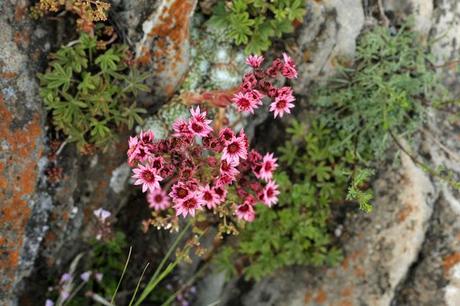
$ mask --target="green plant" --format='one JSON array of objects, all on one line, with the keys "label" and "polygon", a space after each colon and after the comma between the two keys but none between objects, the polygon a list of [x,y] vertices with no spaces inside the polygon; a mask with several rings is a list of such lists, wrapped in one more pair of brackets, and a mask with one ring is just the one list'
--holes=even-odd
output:
[{"label": "green plant", "polygon": [[226,270],[235,270],[231,263],[230,256],[240,256],[249,260],[250,264],[245,268],[244,273],[247,278],[258,280],[279,268],[294,265],[314,265],[333,264],[341,260],[341,253],[339,249],[331,246],[331,232],[329,224],[331,216],[331,204],[343,202],[346,196],[347,185],[350,178],[346,170],[352,168],[356,159],[352,151],[342,152],[330,150],[341,141],[334,132],[326,127],[318,120],[314,120],[312,115],[311,126],[306,125],[294,120],[291,126],[287,131],[289,135],[283,147],[279,148],[281,165],[284,170],[276,178],[281,192],[278,205],[270,210],[264,207],[257,208],[257,218],[241,232],[238,248],[228,248],[217,258]]},{"label": "green plant", "polygon": [[[362,211],[371,212],[373,195],[369,182],[374,173],[372,169],[387,156],[388,147],[398,145],[397,138],[409,138],[422,127],[430,107],[441,105],[446,98],[446,90],[436,76],[427,47],[420,43],[416,33],[404,26],[396,33],[392,34],[389,29],[378,27],[364,34],[359,41],[355,65],[350,68],[341,68],[339,76],[325,86],[321,85],[313,94],[310,113],[303,122],[294,121],[287,130],[286,143],[279,149],[282,172],[277,178],[281,192],[279,204],[275,209],[257,209],[258,217],[242,231],[237,248],[228,247],[219,257],[219,263],[225,269],[234,271],[235,256],[250,261],[243,272],[247,278],[259,279],[279,268],[294,265],[318,265],[334,263],[340,259],[340,251],[331,245],[331,233],[329,224],[331,217],[331,208],[340,203],[356,202]],[[440,172],[427,169],[425,164],[418,162],[428,173]]]},{"label": "green plant", "polygon": [[432,55],[427,52],[427,47],[420,40],[417,33],[411,30],[405,25],[396,33],[392,34],[388,28],[378,27],[364,34],[358,44],[355,65],[351,68],[342,68],[338,77],[327,85],[320,88],[312,100],[314,106],[318,107],[325,125],[332,128],[345,135],[344,140],[336,149],[342,151],[345,147],[350,150],[354,150],[360,161],[366,164],[373,161],[382,159],[386,150],[394,143],[391,134],[408,139],[424,124],[431,105],[445,98],[446,90],[438,79],[431,63]]},{"label": "green plant", "polygon": [[275,37],[281,38],[282,34],[292,32],[294,28],[292,23],[296,20],[302,20],[305,13],[304,5],[304,1],[298,0],[240,0],[226,1],[220,0],[214,9],[213,14],[208,23],[210,26],[225,30],[229,39],[238,45],[244,44],[246,53],[258,54],[268,49],[271,44],[271,40]]},{"label": "green plant", "polygon": [[82,33],[79,39],[66,46],[62,46],[56,53],[51,55],[49,67],[45,73],[38,75],[41,87],[40,94],[47,108],[51,113],[54,125],[65,134],[69,136],[69,140],[76,142],[80,149],[89,144],[104,148],[115,136],[113,129],[123,124],[127,124],[131,129],[135,122],[142,124],[140,113],[146,113],[143,109],[136,107],[136,103],[132,102],[139,91],[148,91],[147,87],[142,83],[146,76],[141,74],[133,67],[128,66],[126,62],[128,48],[123,45],[113,44],[108,48],[95,37]]},{"label": "green plant", "polygon": [[124,268],[124,265],[127,260],[126,255],[127,243],[125,234],[123,232],[117,231],[112,238],[106,241],[94,240],[91,245],[90,260],[88,261],[90,265],[88,270],[97,271],[103,274],[103,281],[98,284],[102,288],[102,292],[98,291],[104,296],[109,297],[113,295],[116,290],[119,278]]}]

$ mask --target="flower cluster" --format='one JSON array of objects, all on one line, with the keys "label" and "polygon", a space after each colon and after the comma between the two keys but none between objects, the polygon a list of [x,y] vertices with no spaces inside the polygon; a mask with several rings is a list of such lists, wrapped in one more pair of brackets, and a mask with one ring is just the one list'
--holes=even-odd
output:
[{"label": "flower cluster", "polygon": [[243,130],[236,132],[228,127],[217,130],[211,126],[211,120],[206,119],[207,113],[198,107],[191,109],[191,116],[188,120],[180,119],[174,123],[172,137],[156,141],[152,131],[144,131],[129,140],[128,159],[130,165],[133,169],[134,184],[142,186],[142,191],[147,193],[147,200],[151,208],[156,211],[175,211],[175,216],[193,216],[202,211],[216,211],[223,207],[238,219],[250,222],[254,220],[255,216],[254,204],[261,203],[270,207],[276,203],[279,192],[277,185],[273,178],[273,173],[277,167],[277,160],[271,153],[263,156],[255,150],[249,150],[248,139]]},{"label": "flower cluster", "polygon": [[252,72],[246,73],[240,86],[239,91],[234,96],[232,100],[240,112],[253,114],[255,109],[259,108],[263,104],[262,99],[267,96],[272,100],[269,111],[274,113],[274,118],[281,117],[286,113],[289,114],[294,106],[293,102],[295,101],[293,94],[292,88],[287,86],[277,87],[274,84],[279,75],[289,79],[297,78],[297,71],[294,61],[285,53],[283,53],[283,59],[276,58],[268,68],[262,70],[261,66],[264,60],[263,56],[252,55],[247,58],[246,63],[253,69]]}]

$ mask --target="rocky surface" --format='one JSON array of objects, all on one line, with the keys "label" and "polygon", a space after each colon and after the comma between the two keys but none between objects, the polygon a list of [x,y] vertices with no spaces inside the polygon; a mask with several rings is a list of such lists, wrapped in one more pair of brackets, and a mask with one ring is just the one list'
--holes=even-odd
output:
[{"label": "rocky surface", "polygon": [[37,45],[35,34],[39,33],[38,29],[33,33],[34,25],[25,18],[26,12],[26,3],[22,1],[0,2],[0,8],[2,12],[0,16],[0,43],[1,47],[0,56],[0,190],[0,244],[1,248],[0,265],[1,276],[0,281],[0,304],[8,305],[14,300],[17,287],[20,282],[30,271],[37,253],[39,244],[43,237],[47,224],[47,215],[50,208],[50,201],[48,197],[40,194],[38,184],[43,169],[40,161],[44,148],[44,124],[45,114],[38,97],[38,88],[35,78],[35,71],[38,67],[32,64],[38,62],[44,51],[44,45]]}]

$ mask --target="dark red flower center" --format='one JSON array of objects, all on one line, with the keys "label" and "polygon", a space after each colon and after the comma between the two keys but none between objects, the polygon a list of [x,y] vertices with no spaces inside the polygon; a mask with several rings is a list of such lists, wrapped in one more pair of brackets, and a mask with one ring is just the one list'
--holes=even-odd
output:
[{"label": "dark red flower center", "polygon": [[240,147],[238,143],[236,142],[232,142],[234,143],[229,144],[227,148],[228,153],[234,154],[238,152],[240,149]]},{"label": "dark red flower center", "polygon": [[221,197],[223,196],[224,192],[225,191],[221,188],[219,187],[214,189],[215,193],[219,195]]},{"label": "dark red flower center", "polygon": [[266,162],[264,166],[265,171],[269,172],[270,171],[272,170],[272,166],[271,163],[267,162]]},{"label": "dark red flower center", "polygon": [[197,123],[193,122],[191,125],[192,130],[198,133],[202,131],[203,131],[204,127],[203,129],[203,126]]},{"label": "dark red flower center", "polygon": [[277,102],[276,106],[281,109],[284,109],[286,107],[287,103],[285,100],[281,100]]},{"label": "dark red flower center", "polygon": [[213,197],[211,193],[209,192],[205,192],[203,196],[203,199],[207,201],[212,201]]},{"label": "dark red flower center", "polygon": [[274,194],[274,190],[272,188],[268,188],[266,192],[266,193],[268,197],[272,197]]},{"label": "dark red flower center", "polygon": [[180,198],[185,198],[188,194],[188,190],[184,188],[180,187],[179,187],[176,192],[177,196]]},{"label": "dark red flower center", "polygon": [[149,170],[145,170],[142,174],[143,179],[147,182],[150,183],[155,182],[155,176],[153,172]]},{"label": "dark red flower center", "polygon": [[161,164],[160,160],[155,160],[152,165],[152,167],[157,168],[155,169],[159,169],[161,168]]},{"label": "dark red flower center", "polygon": [[197,205],[197,200],[195,198],[191,198],[183,202],[183,206],[188,209],[191,209],[196,207]]},{"label": "dark red flower center", "polygon": [[239,104],[242,108],[246,108],[250,107],[251,104],[249,100],[245,98],[241,98],[239,102]]},{"label": "dark red flower center", "polygon": [[226,160],[223,160],[221,165],[221,169],[224,171],[228,171],[230,168],[230,167]]},{"label": "dark red flower center", "polygon": [[156,196],[155,194],[154,200],[155,202],[160,203],[163,201],[163,196],[161,194],[157,194]]},{"label": "dark red flower center", "polygon": [[244,204],[239,207],[239,211],[244,213],[249,211],[249,206],[248,204]]},{"label": "dark red flower center", "polygon": [[231,140],[232,136],[233,136],[231,132],[229,131],[225,131],[223,134],[223,138],[228,141],[229,140]]}]

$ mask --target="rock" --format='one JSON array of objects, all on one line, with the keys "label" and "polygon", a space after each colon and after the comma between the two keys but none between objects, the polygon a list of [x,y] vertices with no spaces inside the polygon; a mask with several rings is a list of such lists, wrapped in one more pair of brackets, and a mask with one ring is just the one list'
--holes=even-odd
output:
[{"label": "rock", "polygon": [[253,289],[242,298],[242,305],[274,305],[278,306],[291,305],[390,305],[396,288],[405,277],[412,264],[417,260],[419,251],[422,246],[436,196],[434,187],[426,174],[420,169],[406,156],[402,156],[402,167],[398,174],[390,171],[380,177],[375,184],[377,198],[374,211],[369,216],[359,212],[347,218],[341,243],[344,247],[345,259],[338,267],[313,270],[306,268],[288,269],[255,285]]},{"label": "rock", "polygon": [[[189,58],[190,44],[189,40],[190,24],[190,20],[193,14],[197,1],[195,0],[161,0],[156,9],[142,24],[143,37],[136,45],[136,58],[139,63],[147,66],[148,71],[152,73],[152,77],[147,80],[147,84],[152,87],[152,92],[144,96],[143,103],[146,105],[151,105],[156,101],[165,101],[173,95],[184,75],[189,65]],[[155,99],[151,98],[155,95]]]},{"label": "rock", "polygon": [[2,276],[0,280],[0,305],[16,305],[16,292],[23,278],[28,275],[35,260],[40,242],[46,230],[45,225],[50,205],[49,198],[45,195],[40,195],[37,184],[40,179],[40,170],[39,163],[44,147],[44,134],[43,130],[45,114],[38,97],[38,90],[33,63],[37,63],[42,53],[41,45],[37,46],[31,34],[34,28],[33,23],[26,19],[27,11],[26,3],[22,1],[10,1],[2,3],[2,13],[0,17],[0,43],[1,47],[0,56],[0,205],[0,243],[1,247],[0,268]]},{"label": "rock", "polygon": [[305,91],[305,85],[319,77],[330,76],[335,70],[338,63],[345,63],[351,60],[354,54],[356,45],[356,40],[364,25],[364,13],[361,1],[355,0],[337,1],[339,0],[330,0],[326,1],[308,1],[307,12],[302,25],[298,31],[297,43],[300,54],[295,57],[298,63],[299,77],[294,83],[295,91],[299,93]]},{"label": "rock", "polygon": [[433,0],[408,0],[404,1],[396,0],[383,0],[383,6],[386,14],[391,13],[399,24],[405,21],[408,17],[413,16],[414,20],[414,29],[420,33],[422,33],[427,37],[432,27],[432,18],[434,7]]}]

